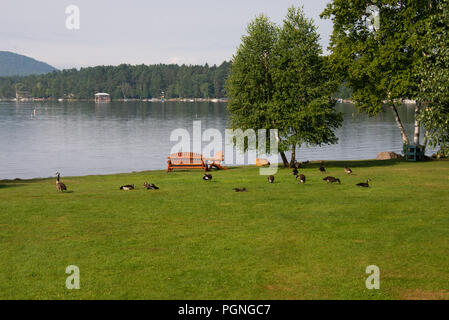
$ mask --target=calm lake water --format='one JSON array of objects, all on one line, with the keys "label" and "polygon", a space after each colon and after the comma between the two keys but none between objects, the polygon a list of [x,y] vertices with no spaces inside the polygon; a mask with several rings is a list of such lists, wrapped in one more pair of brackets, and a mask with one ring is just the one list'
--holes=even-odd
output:
[{"label": "calm lake water", "polygon": [[[58,103],[20,103],[0,102],[0,179],[48,177],[59,171],[65,176],[118,173],[166,168],[167,157],[175,142],[170,142],[170,134],[174,129],[183,128],[192,133],[193,121],[202,120],[202,129],[215,128],[224,133],[228,123],[228,116],[225,103],[165,103],[135,102],[99,104],[84,102]],[[338,104],[337,109],[344,113],[344,125],[337,132],[340,142],[336,145],[320,147],[302,147],[299,151],[299,161],[312,160],[330,160],[373,159],[380,151],[394,151],[401,154],[402,142],[390,109],[374,119],[362,114],[358,114],[354,107],[348,104]],[[407,130],[412,130],[413,116],[413,107],[404,106],[400,112]]]}]

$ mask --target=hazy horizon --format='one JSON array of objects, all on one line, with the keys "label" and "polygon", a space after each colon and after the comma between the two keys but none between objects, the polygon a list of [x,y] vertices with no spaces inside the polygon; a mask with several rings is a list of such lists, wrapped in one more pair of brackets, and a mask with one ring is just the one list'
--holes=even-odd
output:
[{"label": "hazy horizon", "polygon": [[[0,4],[0,51],[8,51],[27,56],[49,64],[59,69],[67,69],[103,65],[138,64],[166,64],[219,65],[224,61],[229,61],[240,43],[241,37],[246,31],[247,24],[257,15],[263,13],[269,16],[275,23],[281,23],[291,5],[304,6],[307,16],[314,20],[320,34],[324,52],[327,48],[332,27],[331,20],[320,20],[319,16],[329,0],[305,0],[301,1],[283,0],[278,1],[256,0],[239,1],[231,0],[226,2],[199,0],[188,2],[177,0],[163,2],[131,0],[124,2],[100,0],[96,1],[78,0],[67,1],[45,0],[34,2],[23,0],[16,1]],[[67,17],[65,10],[68,5],[77,5],[80,10],[80,30],[68,30],[65,25]]]}]

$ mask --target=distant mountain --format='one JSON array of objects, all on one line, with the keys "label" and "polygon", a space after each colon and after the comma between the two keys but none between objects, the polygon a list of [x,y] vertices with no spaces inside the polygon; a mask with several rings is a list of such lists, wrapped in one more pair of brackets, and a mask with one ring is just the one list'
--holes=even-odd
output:
[{"label": "distant mountain", "polygon": [[36,74],[36,75],[48,73],[57,70],[53,67],[47,64],[25,56],[6,51],[0,51],[0,76],[24,76]]}]

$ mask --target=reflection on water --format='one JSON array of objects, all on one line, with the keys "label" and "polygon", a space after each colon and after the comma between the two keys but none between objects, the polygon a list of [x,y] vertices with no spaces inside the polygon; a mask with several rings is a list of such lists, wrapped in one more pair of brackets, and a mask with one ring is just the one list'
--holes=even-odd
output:
[{"label": "reflection on water", "polygon": [[[174,129],[183,128],[192,133],[193,121],[201,120],[203,131],[209,128],[216,128],[224,134],[228,121],[225,103],[144,103],[136,102],[101,104],[96,105],[88,102],[62,103],[10,103],[0,102],[0,179],[47,177],[52,175],[57,171],[61,171],[65,176],[127,172],[166,168],[166,161],[172,146],[177,142],[170,142],[170,134]],[[402,143],[390,109],[376,118],[370,118],[365,115],[358,114],[352,105],[341,104],[336,107],[345,115],[344,126],[337,131],[340,140],[339,144],[320,148],[303,146],[299,151],[299,160],[344,159],[372,159],[381,151],[394,151],[400,153],[402,149]],[[400,112],[407,130],[412,130],[413,120],[413,108],[403,107]]]}]

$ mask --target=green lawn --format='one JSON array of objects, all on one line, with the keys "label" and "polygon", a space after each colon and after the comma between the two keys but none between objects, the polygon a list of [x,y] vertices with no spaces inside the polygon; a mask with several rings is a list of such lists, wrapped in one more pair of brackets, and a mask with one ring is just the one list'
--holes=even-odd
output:
[{"label": "green lawn", "polygon": [[[62,177],[70,192],[62,194],[56,191],[54,179],[19,181],[0,181],[0,299],[342,299],[449,299],[449,160],[414,163],[391,161],[360,161],[356,162],[326,162],[328,173],[342,179],[342,185],[325,184],[315,162],[303,170],[308,180],[306,185],[298,185],[288,169],[280,169],[273,184],[269,184],[256,167],[235,168],[225,171],[213,171],[213,182],[204,182],[200,171],[166,173],[162,171],[103,176]],[[378,265],[381,271],[381,289],[372,291],[365,288],[366,270],[367,265]],[[65,268],[69,265],[78,265],[81,273],[81,290],[67,290]],[[159,185],[160,191],[148,191],[141,188],[144,181]],[[371,189],[362,189],[354,185],[367,179],[372,178]],[[138,190],[126,192],[118,190],[122,184],[135,184]],[[354,170],[354,176],[346,176],[342,169],[346,163]],[[248,193],[235,193],[233,187],[247,187]]]}]

